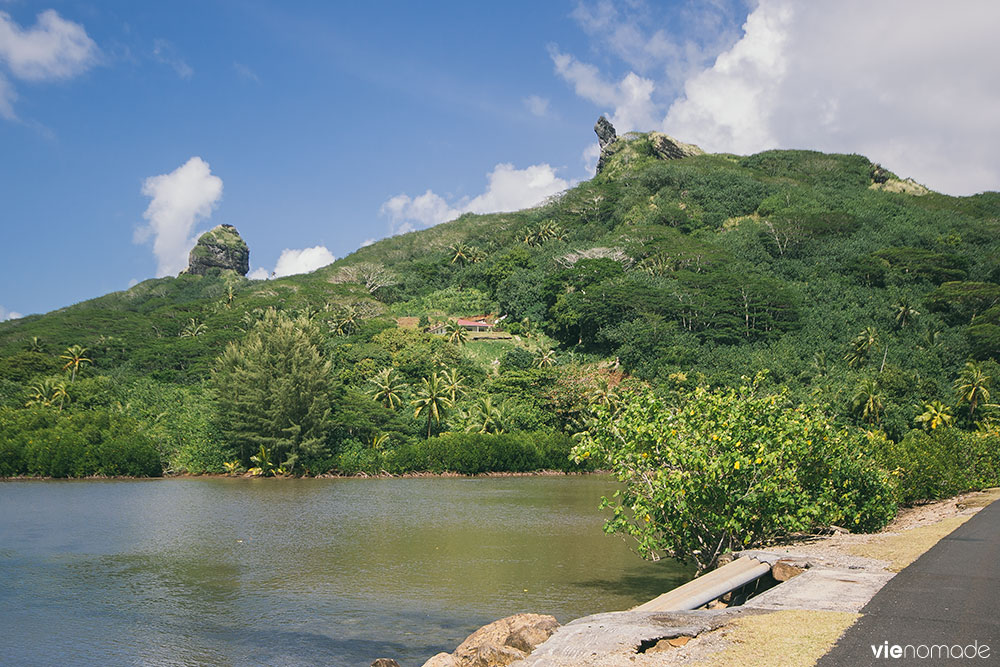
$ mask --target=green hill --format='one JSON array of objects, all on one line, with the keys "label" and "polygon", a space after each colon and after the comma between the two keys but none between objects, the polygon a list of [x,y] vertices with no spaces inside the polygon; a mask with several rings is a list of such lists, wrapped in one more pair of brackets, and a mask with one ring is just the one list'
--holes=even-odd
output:
[{"label": "green hill", "polygon": [[[990,410],[960,405],[952,384],[970,359],[989,377],[997,378],[1000,349],[1000,192],[950,198],[902,180],[861,156],[772,150],[752,156],[703,155],[666,159],[658,135],[630,133],[609,146],[599,175],[530,210],[463,217],[444,224],[380,241],[311,274],[254,282],[228,270],[158,279],[49,313],[0,324],[0,418],[13,431],[28,433],[31,419],[56,430],[60,418],[36,415],[58,402],[61,415],[103,414],[108,424],[148,440],[167,470],[218,471],[232,458],[246,466],[259,445],[302,451],[291,463],[315,472],[393,466],[384,452],[410,452],[429,432],[447,440],[467,431],[548,434],[548,454],[512,438],[510,446],[536,463],[568,448],[568,435],[580,429],[586,404],[623,381],[648,383],[662,392],[686,392],[697,386],[736,386],[741,378],[768,369],[768,383],[786,388],[796,400],[821,402],[839,422],[881,428],[894,442],[903,439],[934,400],[948,406],[958,425],[972,429]],[[329,413],[311,441],[305,436],[235,434],[219,415],[221,360],[227,345],[246,340],[273,307],[295,319],[329,368]],[[494,313],[510,337],[461,345],[415,328],[397,327],[397,318],[424,318],[421,322]],[[412,416],[426,379],[453,368],[465,381],[442,419]],[[372,397],[386,368],[399,384],[402,407]],[[63,379],[64,351],[74,344],[87,349],[76,380]],[[49,470],[22,452],[19,464],[0,474]],[[44,379],[67,384],[60,402],[40,390]],[[419,456],[412,466],[434,467]]]}]

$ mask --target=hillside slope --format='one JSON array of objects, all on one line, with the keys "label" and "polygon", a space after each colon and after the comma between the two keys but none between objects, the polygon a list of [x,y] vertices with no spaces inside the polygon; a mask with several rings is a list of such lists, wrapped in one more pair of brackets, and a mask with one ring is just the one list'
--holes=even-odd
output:
[{"label": "hillside slope", "polygon": [[[796,397],[825,403],[843,421],[881,426],[892,439],[902,438],[930,401],[955,404],[952,382],[970,358],[996,378],[1000,339],[1000,193],[958,198],[926,191],[859,156],[800,151],[770,151],[754,155],[664,155],[659,134],[629,133],[608,145],[599,175],[534,208],[510,213],[467,215],[431,228],[385,239],[313,273],[255,282],[227,270],[157,279],[63,309],[0,324],[0,398],[8,407],[22,406],[41,377],[58,375],[66,360],[58,356],[72,344],[88,349],[83,377],[112,376],[123,386],[142,381],[187,392],[203,392],[215,361],[230,342],[242,340],[269,307],[307,316],[319,325],[335,380],[361,413],[375,374],[392,367],[411,388],[442,364],[458,369],[483,395],[514,402],[521,430],[573,431],[575,385],[565,378],[609,375],[612,385],[624,374],[673,392],[700,385],[731,385],[766,368],[771,383],[787,387]],[[443,319],[486,314],[499,316],[511,339],[449,347],[443,337],[395,327],[397,318]],[[369,416],[360,431],[345,426],[343,438],[359,439],[383,432],[420,433],[415,425],[387,425],[398,417]],[[876,407],[857,397],[866,390]]]}]

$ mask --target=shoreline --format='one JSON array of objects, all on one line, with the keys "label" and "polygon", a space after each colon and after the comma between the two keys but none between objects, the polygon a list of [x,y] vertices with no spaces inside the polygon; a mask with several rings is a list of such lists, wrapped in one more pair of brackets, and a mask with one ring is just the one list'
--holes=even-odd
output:
[{"label": "shoreline", "polygon": [[223,473],[188,473],[166,474],[154,477],[110,476],[98,475],[79,477],[14,476],[10,477],[0,477],[0,482],[27,481],[151,481],[177,479],[217,479],[282,480],[335,479],[389,479],[432,478],[467,478],[526,477],[548,477],[565,476],[569,477],[610,474],[604,470],[583,471],[566,471],[545,469],[536,471],[517,472],[499,471],[470,474],[451,472],[440,473],[424,471],[410,472],[398,474],[384,473],[375,474],[357,473],[351,475],[328,473],[305,476],[284,475],[280,476],[254,476],[243,473],[234,475]]},{"label": "shoreline", "polygon": [[[863,534],[840,533],[826,536],[806,536],[762,549],[734,554],[790,565],[796,573],[779,577],[780,582],[738,606],[727,607],[719,600],[693,611],[624,611],[600,613],[577,619],[557,628],[514,662],[496,663],[527,667],[671,667],[677,665],[709,667],[743,664],[803,667],[814,665],[861,616],[860,610],[891,578],[984,507],[1000,499],[1000,488],[993,488],[902,508],[896,518],[879,533]],[[440,654],[425,662],[423,667],[462,667],[475,633],[453,654]],[[508,647],[484,647],[490,652]],[[508,619],[502,619],[476,633]]]}]

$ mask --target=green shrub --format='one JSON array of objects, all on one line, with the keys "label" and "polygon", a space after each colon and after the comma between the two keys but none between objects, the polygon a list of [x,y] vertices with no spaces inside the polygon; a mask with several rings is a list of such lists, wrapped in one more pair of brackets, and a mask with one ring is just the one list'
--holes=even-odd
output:
[{"label": "green shrub", "polygon": [[44,408],[0,412],[0,476],[81,477],[95,475],[120,476],[157,476],[163,473],[159,455],[149,438],[134,421],[116,414],[100,410],[71,414]]},{"label": "green shrub", "polygon": [[337,469],[344,474],[355,474],[361,472],[372,474],[382,473],[401,474],[409,472],[455,473],[471,475],[493,472],[527,472],[549,469],[569,471],[583,468],[570,460],[571,439],[563,434],[552,432],[523,432],[492,434],[449,432],[429,439],[402,444],[393,449],[379,451],[352,440],[343,446],[337,460]]},{"label": "green shrub", "polygon": [[910,431],[899,443],[885,442],[879,454],[882,464],[896,472],[899,501],[904,503],[945,498],[967,491],[1000,485],[1000,434],[993,432],[969,432],[954,428],[943,428],[927,433],[917,430]]},{"label": "green shrub", "polygon": [[861,531],[879,530],[895,513],[893,489],[887,474],[865,453],[865,433],[838,429],[815,407],[791,404],[784,394],[762,394],[757,382],[715,392],[699,388],[677,409],[668,408],[651,390],[640,390],[624,397],[620,412],[600,411],[586,439],[573,451],[577,458],[609,466],[625,487],[604,503],[615,512],[604,529],[636,538],[639,554],[655,559],[663,555],[695,563],[700,571],[713,566],[721,554],[736,549],[758,547],[795,532],[809,532],[834,524]]}]

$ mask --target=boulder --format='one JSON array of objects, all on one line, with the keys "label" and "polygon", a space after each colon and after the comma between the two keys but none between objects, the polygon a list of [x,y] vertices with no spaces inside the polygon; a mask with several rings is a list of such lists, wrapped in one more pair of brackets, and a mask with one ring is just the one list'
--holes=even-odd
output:
[{"label": "boulder", "polygon": [[196,244],[189,254],[189,266],[182,273],[197,275],[205,275],[211,270],[232,270],[242,276],[246,275],[249,270],[249,249],[233,225],[224,224],[217,226],[201,235]]},{"label": "boulder", "polygon": [[777,581],[782,582],[786,581],[804,572],[805,570],[801,563],[796,563],[790,560],[782,559],[773,564],[771,570],[772,577]]},{"label": "boulder", "polygon": [[649,135],[655,155],[660,159],[667,160],[688,157],[705,154],[703,150],[695,145],[682,142],[662,133],[653,131]]},{"label": "boulder", "polygon": [[457,667],[458,663],[452,654],[442,652],[437,654],[424,663],[422,667]]},{"label": "boulder", "polygon": [[396,660],[387,658],[379,658],[371,663],[370,667],[400,667],[399,663]]},{"label": "boulder", "polygon": [[526,657],[540,644],[549,638],[559,625],[555,618],[549,615],[529,614],[517,614],[489,624],[479,629],[462,642],[452,654],[439,653],[425,663],[423,667],[503,667]]}]

